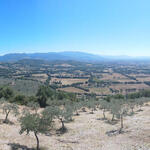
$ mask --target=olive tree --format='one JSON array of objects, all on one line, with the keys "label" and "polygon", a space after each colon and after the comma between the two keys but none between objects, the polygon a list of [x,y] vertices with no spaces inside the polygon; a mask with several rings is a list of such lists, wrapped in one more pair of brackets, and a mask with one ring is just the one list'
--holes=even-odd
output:
[{"label": "olive tree", "polygon": [[38,109],[39,109],[40,105],[36,102],[31,101],[31,103],[30,101],[27,105],[30,109],[31,107],[31,110],[35,111],[36,114]]},{"label": "olive tree", "polygon": [[53,119],[55,119],[58,112],[58,108],[55,106],[48,106],[43,110],[42,115],[44,116],[45,120],[53,121]]},{"label": "olive tree", "polygon": [[39,143],[40,143],[39,140],[38,134],[40,133],[44,134],[48,132],[52,126],[53,122],[52,123],[52,119],[49,118],[48,120],[46,116],[45,116],[46,114],[31,113],[28,111],[20,118],[19,122],[20,120],[21,131],[20,129],[20,134],[23,134],[25,131],[28,135],[31,132],[33,132],[36,139],[36,149],[39,150],[40,150]]},{"label": "olive tree", "polygon": [[99,100],[99,108],[103,110],[103,119],[106,119],[105,111],[106,113],[106,111],[109,107],[109,103],[105,100]]},{"label": "olive tree", "polygon": [[78,110],[79,110],[82,106],[81,102],[74,102],[72,105],[73,111],[74,111],[76,116],[79,116],[80,115]]},{"label": "olive tree", "polygon": [[142,111],[142,106],[144,105],[145,99],[146,98],[141,97],[143,98],[140,98],[136,99],[136,103],[138,107],[139,106],[140,107],[139,111]]},{"label": "olive tree", "polygon": [[92,99],[90,99],[89,101],[88,99],[86,106],[87,104],[87,108],[88,108],[92,111],[89,113],[93,114],[95,109],[96,109],[96,101]]},{"label": "olive tree", "polygon": [[55,107],[56,111],[56,118],[60,120],[62,127],[61,126],[60,131],[64,132],[65,130],[66,132],[66,126],[65,128],[64,122],[70,121],[72,119],[73,113],[73,109],[72,111],[71,106],[67,105],[63,106],[62,108],[58,107]]},{"label": "olive tree", "polygon": [[109,106],[109,110],[112,115],[112,117],[111,121],[114,121],[115,116],[117,116],[118,112],[118,110],[116,108],[117,104],[117,100],[115,99],[111,99],[110,102]]},{"label": "olive tree", "polygon": [[116,99],[116,102],[114,106],[112,107],[110,107],[112,113],[113,112],[115,108],[115,113],[118,119],[119,117],[120,120],[120,131],[118,132],[121,132],[124,126],[123,121],[124,116],[127,115],[128,109],[128,105],[126,103],[124,99]]},{"label": "olive tree", "polygon": [[16,104],[8,103],[5,102],[2,107],[3,111],[4,115],[5,113],[5,118],[3,122],[6,123],[8,123],[8,117],[10,113],[14,114],[16,117],[19,113],[18,110],[18,106]]},{"label": "olive tree", "polygon": [[131,114],[134,114],[134,108],[136,105],[136,99],[127,99],[127,101],[128,105],[131,110]]}]

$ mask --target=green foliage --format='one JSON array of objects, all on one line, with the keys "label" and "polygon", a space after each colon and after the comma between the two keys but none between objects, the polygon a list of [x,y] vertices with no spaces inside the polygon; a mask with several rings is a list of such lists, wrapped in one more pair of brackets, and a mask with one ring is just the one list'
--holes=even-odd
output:
[{"label": "green foliage", "polygon": [[42,107],[46,107],[47,105],[47,101],[49,97],[52,97],[53,93],[52,89],[50,87],[46,86],[40,86],[36,95],[38,98],[39,105]]},{"label": "green foliage", "polygon": [[135,99],[136,103],[136,105],[140,107],[139,111],[140,110],[141,111],[142,110],[141,107],[145,104],[143,103],[147,102],[147,99],[145,98],[137,98],[139,99]]},{"label": "green foliage", "polygon": [[108,105],[111,107],[109,108],[112,113],[116,115],[117,118],[120,118],[121,125],[120,129],[120,133],[122,131],[123,127],[123,117],[127,115],[128,109],[129,108],[128,105],[124,99],[113,99],[111,104],[113,105]]},{"label": "green foliage", "polygon": [[104,100],[106,100],[107,102],[111,102],[110,101],[112,97],[110,96],[106,96],[105,98],[104,96]]},{"label": "green foliage", "polygon": [[14,93],[12,89],[8,87],[1,87],[0,90],[0,98],[2,98],[2,97],[8,100],[9,99],[13,97],[14,95]]},{"label": "green foliage", "polygon": [[109,110],[112,115],[112,121],[114,121],[114,117],[118,115],[118,109],[115,107],[119,107],[118,106],[117,102],[118,104],[118,100],[115,99],[111,99],[109,106]]},{"label": "green foliage", "polygon": [[127,103],[129,107],[131,110],[131,115],[135,114],[134,113],[134,107],[135,107],[137,103],[136,99],[127,99]]},{"label": "green foliage", "polygon": [[48,122],[44,119],[43,120],[43,115],[42,118],[39,114],[35,113],[33,114],[29,112],[27,113],[23,116],[20,118],[20,123],[21,127],[20,134],[25,133],[23,132],[27,132],[28,135],[29,133],[30,132],[43,133],[47,133],[45,132],[49,131],[49,125],[51,125],[50,123],[48,126]]},{"label": "green foliage", "polygon": [[108,102],[105,100],[99,100],[99,108],[103,110],[103,119],[106,119],[105,112],[105,111],[109,109],[109,102]]},{"label": "green foliage", "polygon": [[87,108],[89,108],[90,109],[92,114],[94,113],[94,111],[96,108],[97,103],[96,102],[94,99],[91,99],[87,101],[86,104]]},{"label": "green foliage", "polygon": [[87,100],[85,99],[81,99],[80,104],[83,112],[86,112],[87,102]]},{"label": "green foliage", "polygon": [[37,144],[37,150],[39,150],[39,141],[38,134],[40,133],[44,134],[48,132],[52,126],[52,120],[48,119],[46,119],[46,114],[42,113],[44,114],[40,114],[34,113],[33,114],[27,111],[20,119],[19,122],[20,120],[21,131],[20,129],[20,134],[24,133],[25,131],[28,135],[31,132],[33,132],[36,138]]},{"label": "green foliage", "polygon": [[79,115],[79,111],[78,110],[82,107],[82,103],[80,102],[74,102],[72,105],[73,112],[75,112],[77,116]]},{"label": "green foliage", "polygon": [[62,125],[61,129],[59,130],[63,132],[67,129],[66,128],[64,124],[64,122],[68,122],[68,121],[72,120],[73,112],[72,108],[70,107],[72,106],[66,105],[61,108],[59,107],[55,107],[56,111],[55,109],[56,113],[56,116],[60,121]]},{"label": "green foliage", "polygon": [[67,102],[68,104],[68,100],[61,100],[53,99],[53,100],[49,98],[47,101],[47,105],[50,106],[61,106],[66,104]]},{"label": "green foliage", "polygon": [[4,88],[3,91],[3,96],[5,99],[9,99],[13,97],[14,94],[12,89],[8,87],[6,88]]},{"label": "green foliage", "polygon": [[47,106],[42,113],[44,117],[45,120],[50,120],[51,121],[56,118],[56,116],[58,112],[58,108],[55,106]]},{"label": "green foliage", "polygon": [[18,106],[15,104],[8,103],[4,103],[2,107],[3,111],[4,114],[5,112],[5,118],[3,122],[6,123],[8,123],[9,119],[8,121],[8,115],[11,113],[15,115],[16,117],[19,113],[18,110]]},{"label": "green foliage", "polygon": [[37,102],[31,101],[29,101],[27,105],[27,106],[33,110],[37,113],[37,111],[40,106]]},{"label": "green foliage", "polygon": [[20,105],[27,105],[28,101],[27,97],[23,95],[16,95],[11,102],[14,102]]},{"label": "green foliage", "polygon": [[124,99],[125,98],[124,95],[120,94],[117,94],[112,97],[115,99]]},{"label": "green foliage", "polygon": [[56,99],[61,100],[65,99],[69,99],[71,101],[75,101],[76,99],[76,95],[72,93],[62,92],[64,91],[59,91],[57,92],[56,93]]},{"label": "green foliage", "polygon": [[134,93],[129,94],[126,96],[130,99],[134,99],[144,97],[150,97],[150,90],[144,90]]},{"label": "green foliage", "polygon": [[16,93],[20,95],[33,96],[35,96],[38,90],[39,86],[40,86],[43,84],[37,81],[33,81],[29,79],[25,80],[26,79],[18,79],[14,81],[14,85],[10,85],[10,86],[14,91]]}]

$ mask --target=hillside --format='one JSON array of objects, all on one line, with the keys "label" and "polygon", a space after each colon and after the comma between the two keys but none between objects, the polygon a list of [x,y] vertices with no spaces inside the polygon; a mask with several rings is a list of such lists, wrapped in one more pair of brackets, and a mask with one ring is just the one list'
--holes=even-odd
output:
[{"label": "hillside", "polygon": [[[67,129],[68,127],[68,132],[62,135],[58,135],[54,133],[50,135],[45,136],[44,134],[39,136],[41,142],[41,146],[48,150],[150,150],[150,125],[149,127],[150,121],[149,117],[150,111],[150,106],[144,106],[142,112],[136,112],[136,115],[126,117],[124,121],[125,133],[118,135],[114,136],[110,136],[106,135],[107,130],[108,131],[114,130],[119,128],[120,124],[112,125],[107,123],[103,120],[98,120],[98,118],[102,118],[102,111],[100,110],[94,112],[94,114],[89,114],[89,111],[80,113],[80,116],[74,116],[74,122],[66,123]],[[26,134],[20,135],[19,133],[20,127],[18,122],[15,117],[10,115],[10,120],[16,124],[11,125],[7,125],[1,124],[0,131],[0,150],[28,150],[24,147],[28,146],[29,150],[35,146],[35,139],[33,134],[27,135]],[[59,128],[59,124],[57,122],[55,127]],[[1,113],[0,117],[2,118],[4,117]],[[106,113],[107,117],[110,115]]]}]

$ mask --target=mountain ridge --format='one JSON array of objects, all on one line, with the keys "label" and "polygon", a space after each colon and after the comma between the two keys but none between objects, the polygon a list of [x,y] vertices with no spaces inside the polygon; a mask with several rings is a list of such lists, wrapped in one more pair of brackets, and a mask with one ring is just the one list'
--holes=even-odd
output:
[{"label": "mountain ridge", "polygon": [[98,55],[91,54],[82,52],[50,52],[46,53],[11,53],[1,56],[0,57],[0,61],[3,62],[12,61],[16,61],[24,59],[39,59],[47,61],[62,60],[67,60],[84,61],[99,61],[104,60],[104,58]]},{"label": "mountain ridge", "polygon": [[2,56],[0,56],[0,62],[11,62],[18,61],[24,59],[37,59],[47,61],[54,61],[59,60],[66,61],[70,60],[77,61],[89,62],[89,61],[93,62],[100,61],[106,61],[123,60],[150,60],[150,57],[143,56],[139,57],[125,56],[109,56],[99,55],[88,53],[77,51],[65,51],[63,52],[57,52],[39,53],[12,53],[6,54]]}]

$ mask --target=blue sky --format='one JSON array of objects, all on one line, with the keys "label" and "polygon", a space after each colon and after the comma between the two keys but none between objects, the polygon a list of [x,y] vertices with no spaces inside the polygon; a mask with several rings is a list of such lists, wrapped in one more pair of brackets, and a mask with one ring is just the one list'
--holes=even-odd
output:
[{"label": "blue sky", "polygon": [[0,0],[0,55],[7,53],[20,52],[33,52],[68,51],[80,51],[105,55],[113,55],[150,56],[150,0]]}]

